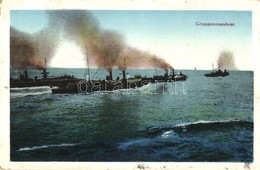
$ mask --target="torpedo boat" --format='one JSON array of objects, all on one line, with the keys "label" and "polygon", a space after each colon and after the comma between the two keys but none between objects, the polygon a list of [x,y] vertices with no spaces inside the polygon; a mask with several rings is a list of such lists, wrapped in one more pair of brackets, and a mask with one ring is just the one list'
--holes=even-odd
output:
[{"label": "torpedo boat", "polygon": [[213,71],[210,73],[204,75],[204,76],[209,77],[224,77],[229,76],[229,73],[225,70],[223,71],[219,69],[220,70],[214,71]]},{"label": "torpedo boat", "polygon": [[141,87],[150,83],[165,82],[185,81],[186,80],[188,76],[183,74],[180,71],[180,74],[175,74],[173,69],[172,74],[168,75],[168,70],[165,71],[167,72],[163,75],[150,77],[142,77],[138,75],[135,76],[131,78],[126,78],[126,73],[125,69],[121,71],[123,76],[121,80],[118,76],[115,80],[113,77],[112,70],[109,71],[109,75],[108,76],[107,75],[105,80],[78,80],[77,82],[64,84],[58,87],[54,87],[51,89],[53,94],[58,93],[90,93],[96,91],[104,92],[117,90],[124,89],[128,89]]},{"label": "torpedo boat", "polygon": [[41,75],[42,73],[42,78],[37,78],[39,77],[35,76],[32,78],[29,77],[26,69],[24,70],[24,74],[20,74],[19,78],[15,79],[14,78],[10,78],[10,87],[13,88],[31,87],[42,86],[60,86],[66,84],[79,82],[82,79],[78,79],[72,75],[65,75],[67,74],[57,77],[50,77],[48,76],[49,72],[47,72],[46,63],[46,58],[45,60],[45,66],[42,70]]}]

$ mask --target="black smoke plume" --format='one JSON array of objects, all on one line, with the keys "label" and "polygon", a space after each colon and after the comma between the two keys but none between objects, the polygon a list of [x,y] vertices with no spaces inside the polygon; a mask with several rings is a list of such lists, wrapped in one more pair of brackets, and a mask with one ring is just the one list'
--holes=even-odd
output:
[{"label": "black smoke plume", "polygon": [[11,27],[10,30],[10,61],[11,67],[18,68],[37,67],[41,67],[43,66],[40,59],[39,55],[37,55],[37,49],[34,43],[33,38],[31,35],[23,32],[21,32]]},{"label": "black smoke plume", "polygon": [[166,61],[148,52],[144,52],[129,46],[126,44],[123,36],[116,32],[111,30],[107,30],[100,28],[99,24],[95,17],[88,11],[74,10],[53,10],[47,12],[49,19],[48,26],[35,34],[24,33],[13,28],[11,28],[10,39],[10,47],[11,67],[18,67],[22,68],[33,67],[39,68],[43,67],[44,59],[45,58],[50,61],[60,41],[65,38],[70,41],[73,41],[79,44],[86,57],[90,65],[94,65],[105,68],[110,71],[114,67],[123,68],[125,67],[140,68],[161,68],[165,69],[172,68]]},{"label": "black smoke plume", "polygon": [[30,67],[40,69],[44,67],[44,58],[46,58],[48,62],[49,61],[53,54],[55,50],[57,39],[49,28],[42,29],[41,31],[34,34],[30,34],[28,33],[22,32],[12,27],[10,29],[10,64],[12,68],[26,68]]},{"label": "black smoke plume", "polygon": [[105,30],[100,27],[96,19],[90,12],[86,11],[66,11],[52,11],[48,12],[49,16],[50,24],[49,24],[54,30],[58,31],[63,31],[66,37],[75,41],[77,41],[85,52],[86,57],[89,61],[89,63],[105,68],[110,71],[114,67],[122,68],[125,67],[131,67],[135,68],[140,67],[156,67],[165,69],[172,68],[171,66],[162,59],[158,57],[147,52],[143,52],[137,49],[130,47],[126,44],[123,36],[114,31],[110,30]]},{"label": "black smoke plume", "polygon": [[230,51],[225,50],[221,52],[217,61],[218,65],[218,69],[222,69],[223,71],[223,69],[234,70],[236,69],[234,58],[234,56],[232,52]]}]

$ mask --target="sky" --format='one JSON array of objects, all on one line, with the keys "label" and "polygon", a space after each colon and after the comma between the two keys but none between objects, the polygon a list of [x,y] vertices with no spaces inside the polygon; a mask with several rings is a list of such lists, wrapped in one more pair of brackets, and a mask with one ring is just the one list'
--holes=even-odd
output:
[{"label": "sky", "polygon": [[[155,54],[164,59],[177,69],[207,69],[211,69],[213,64],[215,65],[221,51],[226,50],[231,51],[235,58],[235,63],[238,69],[243,70],[253,70],[251,46],[252,46],[252,14],[248,11],[178,11],[140,10],[97,10],[90,11],[97,20],[101,28],[105,29],[114,30],[123,35],[128,45]],[[48,14],[43,10],[13,10],[10,14],[10,22],[11,26],[22,31],[30,33],[35,33],[48,26]],[[49,64],[53,67],[85,67],[84,56],[79,48],[74,42],[63,42],[54,54],[53,61]],[[200,26],[196,26],[196,22],[207,23],[234,23],[236,26],[212,26],[208,27]],[[68,60],[63,60],[65,56]]]}]

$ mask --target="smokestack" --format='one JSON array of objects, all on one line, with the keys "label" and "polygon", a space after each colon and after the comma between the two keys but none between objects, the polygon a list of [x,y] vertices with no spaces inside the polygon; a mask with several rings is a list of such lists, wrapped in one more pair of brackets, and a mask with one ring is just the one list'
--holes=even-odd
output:
[{"label": "smokestack", "polygon": [[166,69],[165,72],[165,76],[168,77],[168,69]]},{"label": "smokestack", "polygon": [[126,76],[125,69],[122,71],[123,77],[124,82],[126,80]]},{"label": "smokestack", "polygon": [[122,71],[123,77],[123,81],[127,80],[126,79],[126,75],[125,70],[126,69],[125,64],[125,57],[124,59],[124,69]]},{"label": "smokestack", "polygon": [[47,66],[46,62],[47,62],[46,58],[44,58],[44,59],[44,65],[45,71]]},{"label": "smokestack", "polygon": [[28,74],[26,69],[24,72],[24,77],[25,75],[24,80],[28,80]]},{"label": "smokestack", "polygon": [[44,68],[42,73],[43,75],[43,79],[47,79],[47,75],[46,68]]},{"label": "smokestack", "polygon": [[112,70],[110,71],[109,72],[110,80],[113,80]]},{"label": "smokestack", "polygon": [[47,65],[46,64],[47,61],[45,57],[44,60],[44,66],[42,74],[43,74],[43,79],[47,79],[47,76],[48,72],[46,70]]}]

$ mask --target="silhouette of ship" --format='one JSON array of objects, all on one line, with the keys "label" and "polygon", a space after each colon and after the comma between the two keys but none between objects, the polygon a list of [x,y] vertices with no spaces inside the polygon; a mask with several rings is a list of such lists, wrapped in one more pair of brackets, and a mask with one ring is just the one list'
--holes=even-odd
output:
[{"label": "silhouette of ship", "polygon": [[[172,74],[168,75],[168,69],[164,70],[166,71],[164,75],[158,75],[151,77],[142,77],[137,75],[132,78],[126,78],[126,71],[125,67],[122,71],[123,78],[121,79],[118,77],[114,80],[112,70],[109,71],[109,75],[103,80],[89,80],[91,79],[86,80],[77,78],[72,75],[65,75],[58,77],[48,77],[49,72],[47,72],[46,67],[46,58],[45,60],[45,66],[42,70],[41,75],[42,73],[42,78],[38,79],[36,75],[34,78],[28,78],[28,74],[26,69],[23,74],[20,75],[19,79],[10,78],[10,87],[13,88],[31,87],[42,86],[50,86],[52,93],[83,93],[97,91],[111,91],[115,90],[122,89],[136,88],[141,87],[150,83],[165,82],[185,81],[189,77],[181,73],[176,75],[173,68],[172,70]],[[89,68],[88,70],[88,76],[89,74]]]},{"label": "silhouette of ship", "polygon": [[229,76],[229,74],[226,70],[226,69],[223,71],[219,69],[220,70],[214,71],[213,71],[210,73],[204,75],[204,76],[209,77],[222,77]]},{"label": "silhouette of ship", "polygon": [[160,82],[169,82],[180,81],[184,81],[189,77],[186,75],[184,75],[181,71],[180,74],[175,74],[175,72],[173,68],[172,70],[172,74],[170,74],[169,76],[168,71],[166,68],[165,73],[164,75],[159,75],[159,76],[157,75],[150,78],[142,78],[142,80],[147,80],[151,82],[151,83]]},{"label": "silhouette of ship", "polygon": [[156,76],[148,78],[147,77],[143,77],[136,75],[135,77],[126,79],[126,75],[125,68],[122,72],[123,78],[121,79],[120,80],[118,76],[115,81],[113,78],[112,71],[112,69],[109,73],[105,80],[82,80],[75,83],[71,83],[65,84],[62,85],[57,88],[52,88],[52,93],[90,93],[96,91],[110,91],[122,89],[128,89],[141,87],[150,83],[165,82],[184,81],[189,77],[181,73],[178,75],[174,74],[174,69],[172,75],[168,75],[168,71],[167,69],[165,75],[161,76]]},{"label": "silhouette of ship", "polygon": [[48,77],[49,72],[47,72],[46,67],[46,58],[45,61],[45,66],[42,70],[41,75],[42,73],[42,78],[40,79],[36,76],[33,77],[35,78],[29,78],[26,68],[24,71],[24,74],[20,74],[19,78],[17,79],[10,78],[10,87],[13,88],[31,87],[44,86],[51,86],[49,87],[55,86],[59,86],[63,84],[74,83],[75,83],[81,80],[76,78],[72,75],[65,75],[57,77]]}]

